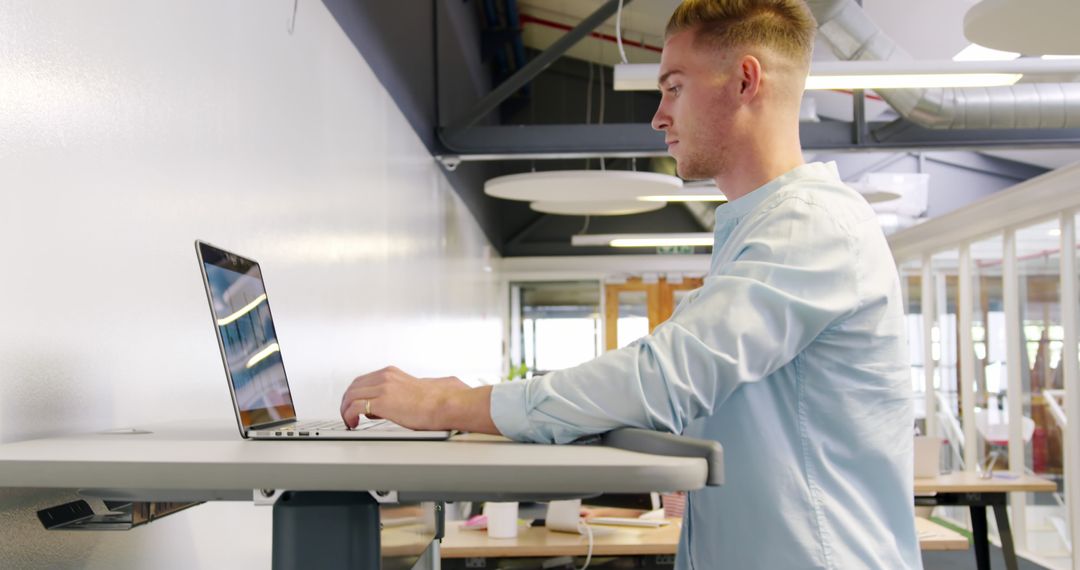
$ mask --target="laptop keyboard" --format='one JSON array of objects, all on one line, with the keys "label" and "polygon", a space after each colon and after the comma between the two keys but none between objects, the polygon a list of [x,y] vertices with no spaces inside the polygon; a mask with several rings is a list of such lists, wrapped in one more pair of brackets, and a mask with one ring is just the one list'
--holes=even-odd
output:
[{"label": "laptop keyboard", "polygon": [[[347,431],[348,429],[344,422],[339,420],[330,420],[326,421],[316,421],[295,423],[291,425],[282,427],[280,431]],[[398,429],[405,429],[400,426],[384,419],[372,420],[374,419],[363,419],[354,430],[357,431],[374,430],[378,431]]]}]

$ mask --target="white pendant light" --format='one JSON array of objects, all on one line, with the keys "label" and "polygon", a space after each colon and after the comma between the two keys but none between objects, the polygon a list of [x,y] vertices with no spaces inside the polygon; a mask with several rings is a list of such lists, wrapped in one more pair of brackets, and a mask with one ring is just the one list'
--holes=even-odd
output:
[{"label": "white pendant light", "polygon": [[677,177],[659,173],[616,170],[573,170],[569,171],[555,171],[533,172],[498,177],[486,181],[484,190],[487,195],[498,198],[534,202],[575,202],[632,201],[644,196],[653,196],[674,193],[682,187],[682,181]]},{"label": "white pendant light", "polygon": [[1080,4],[1074,0],[983,0],[971,6],[965,15],[963,23],[964,36],[971,42],[999,50],[1033,55],[1056,54],[1080,54],[1080,37],[1075,30],[1080,18]]},{"label": "white pendant light", "polygon": [[537,201],[530,204],[532,210],[543,213],[562,215],[573,215],[577,216],[586,215],[605,216],[626,215],[642,213],[662,209],[667,202],[654,202],[634,200],[620,200],[615,201]]}]

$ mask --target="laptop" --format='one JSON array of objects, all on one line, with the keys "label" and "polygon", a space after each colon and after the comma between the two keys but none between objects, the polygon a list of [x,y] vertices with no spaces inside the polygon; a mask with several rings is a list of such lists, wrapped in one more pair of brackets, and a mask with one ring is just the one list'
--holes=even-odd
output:
[{"label": "laptop", "polygon": [[297,418],[259,264],[255,261],[221,249],[201,241],[196,241],[196,249],[237,421],[242,437],[254,439],[300,440],[320,439],[403,440],[442,440],[450,437],[450,431],[414,431],[387,420],[363,418],[356,428],[349,430],[341,419],[303,421]]}]

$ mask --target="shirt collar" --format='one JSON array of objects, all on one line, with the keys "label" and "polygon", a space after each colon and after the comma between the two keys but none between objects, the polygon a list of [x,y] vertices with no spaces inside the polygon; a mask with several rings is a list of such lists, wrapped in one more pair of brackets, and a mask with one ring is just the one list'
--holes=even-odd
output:
[{"label": "shirt collar", "polygon": [[840,176],[835,162],[814,162],[801,165],[772,180],[743,196],[735,200],[717,207],[715,211],[717,225],[726,220],[743,217],[750,212],[783,187],[797,180],[810,179],[816,179],[834,182],[840,182]]}]

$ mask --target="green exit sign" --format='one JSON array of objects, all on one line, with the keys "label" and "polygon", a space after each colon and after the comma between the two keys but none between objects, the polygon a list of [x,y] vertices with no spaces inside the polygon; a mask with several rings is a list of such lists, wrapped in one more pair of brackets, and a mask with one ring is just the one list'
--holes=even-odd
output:
[{"label": "green exit sign", "polygon": [[686,245],[678,245],[676,246],[661,246],[657,247],[657,254],[664,255],[679,255],[694,254],[694,246]]}]

